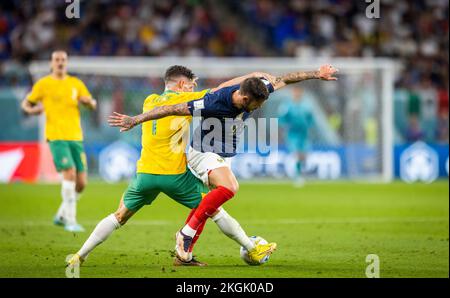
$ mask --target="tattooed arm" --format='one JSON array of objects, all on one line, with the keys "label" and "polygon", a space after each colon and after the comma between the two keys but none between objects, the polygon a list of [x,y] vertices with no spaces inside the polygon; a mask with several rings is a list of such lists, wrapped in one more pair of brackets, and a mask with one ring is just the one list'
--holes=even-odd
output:
[{"label": "tattooed arm", "polygon": [[254,72],[238,77],[237,77],[222,83],[217,87],[211,89],[212,93],[222,88],[231,86],[239,84],[245,80],[245,79],[253,77],[257,77],[259,78],[263,77],[272,82],[275,81],[276,77],[270,74],[262,72]]},{"label": "tattooed arm", "polygon": [[140,124],[147,121],[163,118],[168,116],[172,116],[176,115],[181,116],[186,116],[190,115],[187,103],[182,103],[180,104],[163,106],[157,107],[151,110],[136,116],[130,116],[114,112],[114,115],[109,116],[108,122],[110,126],[117,127],[121,127],[120,132],[127,131]]},{"label": "tattooed arm", "polygon": [[319,79],[329,81],[335,81],[338,79],[333,76],[338,70],[331,65],[327,64],[322,66],[316,71],[311,71],[301,72],[303,71],[289,73],[281,76],[276,77],[274,81],[271,82],[275,90],[277,90],[287,85],[311,79]]}]

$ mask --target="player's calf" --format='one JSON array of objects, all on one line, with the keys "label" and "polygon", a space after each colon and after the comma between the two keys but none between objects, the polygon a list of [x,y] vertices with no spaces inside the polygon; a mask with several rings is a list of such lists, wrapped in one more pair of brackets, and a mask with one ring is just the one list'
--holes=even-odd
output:
[{"label": "player's calf", "polygon": [[94,230],[86,241],[76,255],[85,260],[91,251],[97,246],[103,242],[117,229],[121,227],[121,225],[114,214],[110,214],[110,215],[106,217],[98,223]]}]

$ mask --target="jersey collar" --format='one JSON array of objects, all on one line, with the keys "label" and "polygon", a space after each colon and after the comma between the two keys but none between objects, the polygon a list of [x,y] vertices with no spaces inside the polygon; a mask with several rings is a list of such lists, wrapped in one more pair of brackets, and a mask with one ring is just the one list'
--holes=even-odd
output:
[{"label": "jersey collar", "polygon": [[178,93],[178,92],[171,90],[167,89],[160,95],[164,95],[170,93]]}]

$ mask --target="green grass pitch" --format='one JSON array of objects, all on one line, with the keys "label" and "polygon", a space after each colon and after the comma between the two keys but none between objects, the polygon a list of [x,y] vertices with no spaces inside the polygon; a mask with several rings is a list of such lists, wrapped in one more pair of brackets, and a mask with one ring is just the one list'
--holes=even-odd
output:
[{"label": "green grass pitch", "polygon": [[[267,264],[255,267],[246,265],[239,257],[239,246],[221,233],[212,221],[208,223],[195,251],[199,259],[208,263],[208,267],[201,268],[183,267],[173,267],[170,252],[174,246],[174,234],[183,223],[189,210],[162,195],[150,206],[143,207],[125,226],[118,230],[92,253],[80,271],[80,277],[339,277],[365,277],[366,259],[367,254],[379,255],[381,277],[449,277],[449,186],[446,180],[429,185],[419,184],[409,185],[398,182],[386,185],[351,183],[311,183],[302,188],[295,188],[288,184],[243,184],[238,195],[225,205],[226,210],[239,221],[249,235],[259,235],[278,244],[278,249]],[[68,254],[76,252],[90,233],[98,221],[115,210],[126,184],[111,185],[93,181],[87,188],[79,203],[78,220],[88,230],[84,233],[74,234],[52,225],[52,218],[60,202],[59,185],[30,185],[22,184],[0,185],[0,277],[65,277],[65,259]]]}]

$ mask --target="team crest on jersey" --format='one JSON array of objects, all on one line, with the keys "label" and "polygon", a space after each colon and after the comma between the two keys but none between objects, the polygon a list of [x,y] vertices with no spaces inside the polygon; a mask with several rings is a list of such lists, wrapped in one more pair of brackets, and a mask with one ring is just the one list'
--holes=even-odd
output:
[{"label": "team crest on jersey", "polygon": [[221,158],[217,158],[217,160],[218,162],[222,163],[225,161]]},{"label": "team crest on jersey", "polygon": [[63,163],[61,164],[67,164],[68,163],[68,159],[65,157],[64,157],[61,162]]},{"label": "team crest on jersey", "polygon": [[73,100],[77,100],[78,93],[76,88],[72,88],[72,98]]},{"label": "team crest on jersey", "polygon": [[196,101],[192,104],[194,104],[194,110],[204,109],[204,100],[198,100],[200,101]]}]

